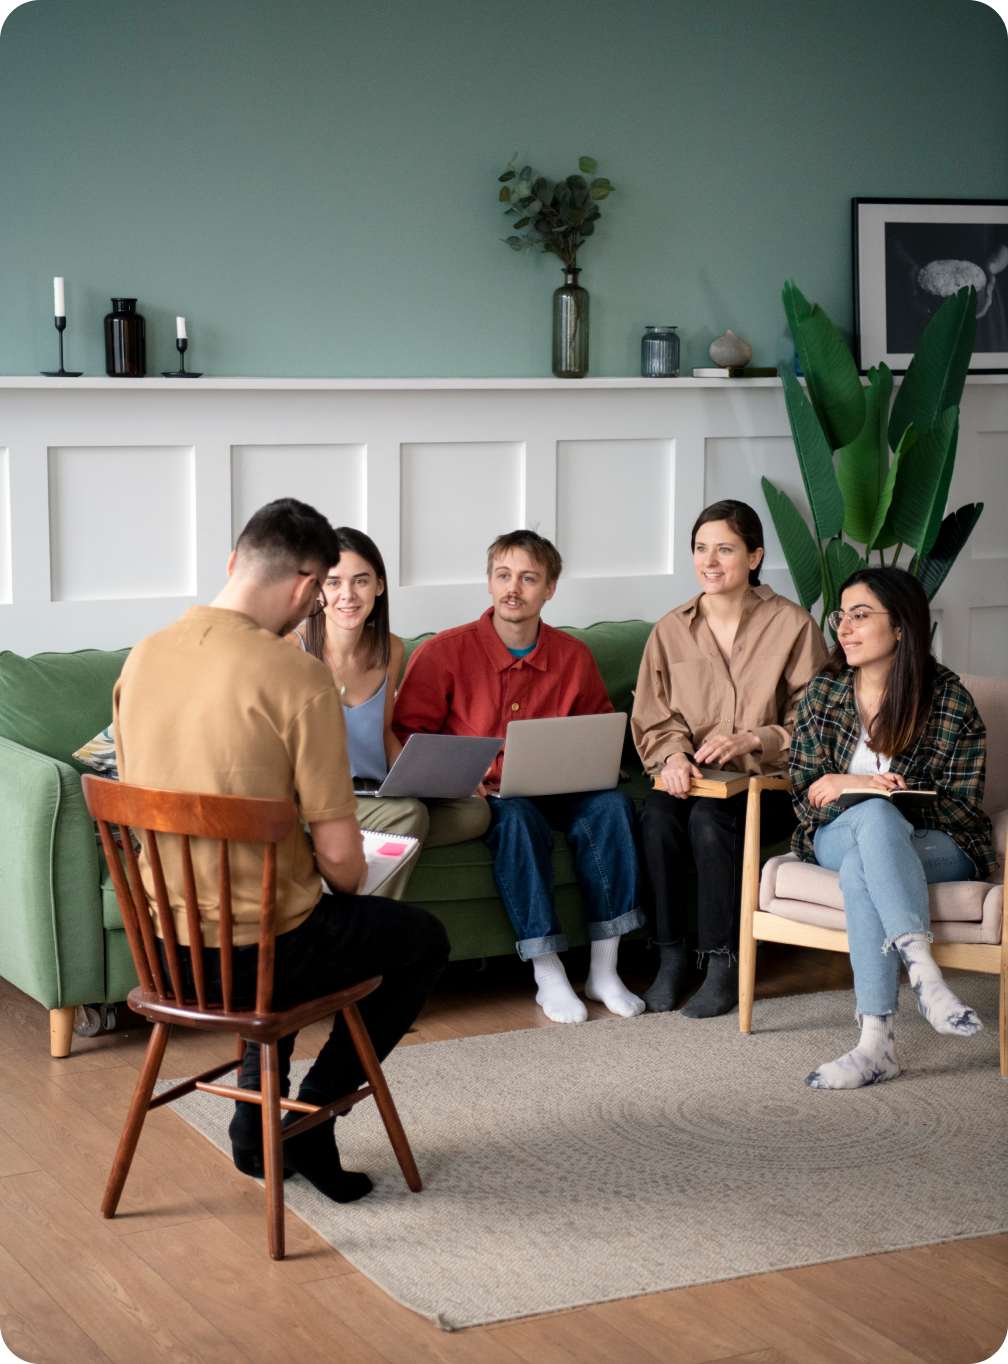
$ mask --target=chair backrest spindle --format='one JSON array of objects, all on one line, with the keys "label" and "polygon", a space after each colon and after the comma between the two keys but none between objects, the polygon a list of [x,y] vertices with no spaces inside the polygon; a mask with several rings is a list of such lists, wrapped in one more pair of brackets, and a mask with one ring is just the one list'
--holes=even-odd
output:
[{"label": "chair backrest spindle", "polygon": [[[184,1008],[193,1007],[185,1000],[174,915],[164,873],[156,834],[168,834],[179,838],[184,901],[192,970],[199,1010],[208,1010],[203,956],[204,939],[190,838],[213,839],[219,844],[218,893],[222,1008],[233,1013],[233,910],[229,842],[264,844],[256,1012],[267,1013],[272,1008],[275,932],[277,846],[297,823],[297,808],[291,801],[168,791],[138,787],[86,775],[81,783],[89,812],[97,821],[142,990],[166,998],[164,977],[152,913],[130,837],[130,827],[143,831],[164,949],[176,1004]],[[109,825],[116,822],[123,832],[123,858],[119,854]]]},{"label": "chair backrest spindle", "polygon": [[223,1008],[227,1011],[231,1010],[233,1003],[233,936],[230,865],[227,839],[220,839],[219,844],[219,944]]}]

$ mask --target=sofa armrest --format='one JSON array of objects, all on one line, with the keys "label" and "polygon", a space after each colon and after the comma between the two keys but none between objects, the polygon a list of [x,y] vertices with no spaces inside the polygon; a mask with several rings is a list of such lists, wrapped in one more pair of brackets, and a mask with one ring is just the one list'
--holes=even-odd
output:
[{"label": "sofa armrest", "polygon": [[105,954],[98,863],[93,824],[85,805],[79,776],[69,765],[0,737],[0,974],[49,1010],[105,999]]}]

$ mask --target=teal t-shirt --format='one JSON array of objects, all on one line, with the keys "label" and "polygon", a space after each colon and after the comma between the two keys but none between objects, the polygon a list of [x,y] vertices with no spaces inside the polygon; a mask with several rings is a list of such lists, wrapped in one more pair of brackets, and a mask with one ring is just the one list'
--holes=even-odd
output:
[{"label": "teal t-shirt", "polygon": [[523,649],[514,649],[508,648],[508,651],[516,658],[523,658],[534,650],[538,641],[536,643]]}]

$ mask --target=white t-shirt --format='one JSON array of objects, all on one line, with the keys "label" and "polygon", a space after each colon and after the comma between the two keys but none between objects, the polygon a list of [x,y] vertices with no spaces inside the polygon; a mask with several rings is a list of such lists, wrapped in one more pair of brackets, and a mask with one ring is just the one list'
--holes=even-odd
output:
[{"label": "white t-shirt", "polygon": [[868,748],[869,737],[865,728],[862,723],[859,739],[851,759],[848,770],[849,774],[872,776],[889,771],[891,760],[889,756],[878,754]]}]

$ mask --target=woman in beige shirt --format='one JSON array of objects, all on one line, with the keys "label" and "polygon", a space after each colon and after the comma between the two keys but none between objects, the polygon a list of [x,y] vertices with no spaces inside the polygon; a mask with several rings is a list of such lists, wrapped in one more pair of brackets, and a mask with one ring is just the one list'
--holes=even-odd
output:
[{"label": "woman in beige shirt", "polygon": [[[724,800],[688,796],[690,782],[702,764],[762,775],[787,775],[789,744],[804,687],[826,662],[827,652],[821,631],[807,611],[758,582],[763,552],[763,528],[755,511],[745,503],[725,499],[703,510],[692,529],[691,544],[701,594],[661,618],[647,642],[641,664],[630,726],[646,771],[662,783],[649,793],[640,816],[643,894],[662,960],[657,978],[644,997],[650,1012],[670,1011],[683,987],[688,967],[686,869],[692,859],[699,873],[698,947],[709,960],[704,985],[681,1011],[688,1017],[709,1017],[729,1012],[738,1002],[738,946],[746,793]],[[763,792],[761,810],[763,842],[774,842],[789,835],[797,823],[787,792]]]}]

